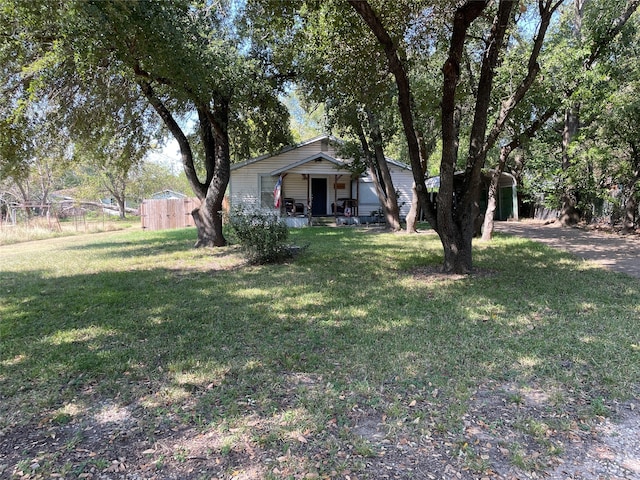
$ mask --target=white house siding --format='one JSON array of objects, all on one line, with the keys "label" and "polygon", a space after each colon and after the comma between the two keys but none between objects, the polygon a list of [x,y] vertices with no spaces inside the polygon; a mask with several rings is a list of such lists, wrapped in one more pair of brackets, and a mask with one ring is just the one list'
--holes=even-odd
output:
[{"label": "white house siding", "polygon": [[405,216],[408,214],[411,207],[412,197],[413,174],[411,170],[404,169],[393,165],[390,169],[396,191],[400,193],[398,200],[398,204],[400,208],[400,215]]},{"label": "white house siding", "polygon": [[[400,193],[398,200],[398,204],[401,216],[406,216],[409,212],[411,206],[413,177],[411,171],[389,163],[389,168],[394,184],[395,190]],[[369,215],[380,208],[380,204],[371,175],[367,175],[366,178],[361,179],[359,201],[359,211],[360,215]]]}]

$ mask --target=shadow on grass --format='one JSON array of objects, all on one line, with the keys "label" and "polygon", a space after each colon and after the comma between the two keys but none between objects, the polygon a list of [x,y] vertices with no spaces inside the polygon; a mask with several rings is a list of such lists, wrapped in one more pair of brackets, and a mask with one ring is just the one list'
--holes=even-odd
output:
[{"label": "shadow on grass", "polygon": [[98,239],[86,243],[69,246],[66,250],[76,251],[80,254],[91,252],[103,251],[106,255],[125,258],[137,256],[150,256],[159,252],[170,253],[181,251],[193,247],[197,238],[197,231],[191,228],[156,231],[147,231],[141,230],[134,232],[128,232],[124,235],[116,236],[114,241],[102,241]]},{"label": "shadow on grass", "polygon": [[[407,416],[406,396],[439,388],[428,415],[444,415],[455,401],[463,403],[477,386],[488,380],[551,387],[594,398],[629,396],[640,381],[639,284],[626,277],[599,270],[531,242],[504,238],[475,250],[476,265],[494,274],[430,281],[413,276],[412,266],[440,264],[441,254],[437,240],[423,236],[365,235],[353,230],[308,230],[292,233],[292,241],[311,244],[309,251],[292,263],[215,272],[182,266],[180,272],[172,266],[59,276],[53,281],[43,269],[9,273],[1,306],[0,390],[6,422],[16,421],[17,409],[24,419],[81,399],[113,399],[147,412],[156,422],[167,421],[167,410],[174,425],[233,425],[257,418],[272,422],[289,411],[302,411],[307,430],[321,433],[331,416],[348,423],[354,405],[365,406],[391,418]],[[181,231],[148,236],[123,236],[117,241],[74,247],[90,258],[168,255],[186,251],[189,234]],[[283,443],[286,436],[278,430],[274,438]],[[302,428],[293,420],[286,428]]]}]

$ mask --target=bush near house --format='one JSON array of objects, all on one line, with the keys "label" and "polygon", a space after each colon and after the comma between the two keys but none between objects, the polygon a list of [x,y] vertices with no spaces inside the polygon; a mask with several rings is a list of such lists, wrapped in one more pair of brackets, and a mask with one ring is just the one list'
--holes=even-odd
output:
[{"label": "bush near house", "polygon": [[229,216],[229,224],[233,233],[250,263],[259,264],[274,263],[291,257],[292,251],[286,242],[289,237],[289,229],[283,220],[273,213],[254,210],[248,210],[241,207],[234,209]]}]

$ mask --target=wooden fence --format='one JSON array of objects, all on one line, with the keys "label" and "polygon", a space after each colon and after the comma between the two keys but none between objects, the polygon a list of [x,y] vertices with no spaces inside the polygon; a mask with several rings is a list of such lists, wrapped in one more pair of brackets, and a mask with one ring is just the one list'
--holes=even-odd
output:
[{"label": "wooden fence", "polygon": [[200,205],[199,199],[194,198],[185,198],[183,199],[160,199],[144,200],[140,207],[140,215],[143,229],[156,230],[178,228],[190,226],[196,226],[190,212]]}]

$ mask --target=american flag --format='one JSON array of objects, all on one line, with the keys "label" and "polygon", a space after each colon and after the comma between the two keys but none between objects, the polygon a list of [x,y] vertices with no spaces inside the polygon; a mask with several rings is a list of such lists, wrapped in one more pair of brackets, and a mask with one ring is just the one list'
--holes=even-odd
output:
[{"label": "american flag", "polygon": [[281,194],[282,180],[282,176],[280,176],[274,188],[274,207],[276,208],[280,208],[281,204]]}]

